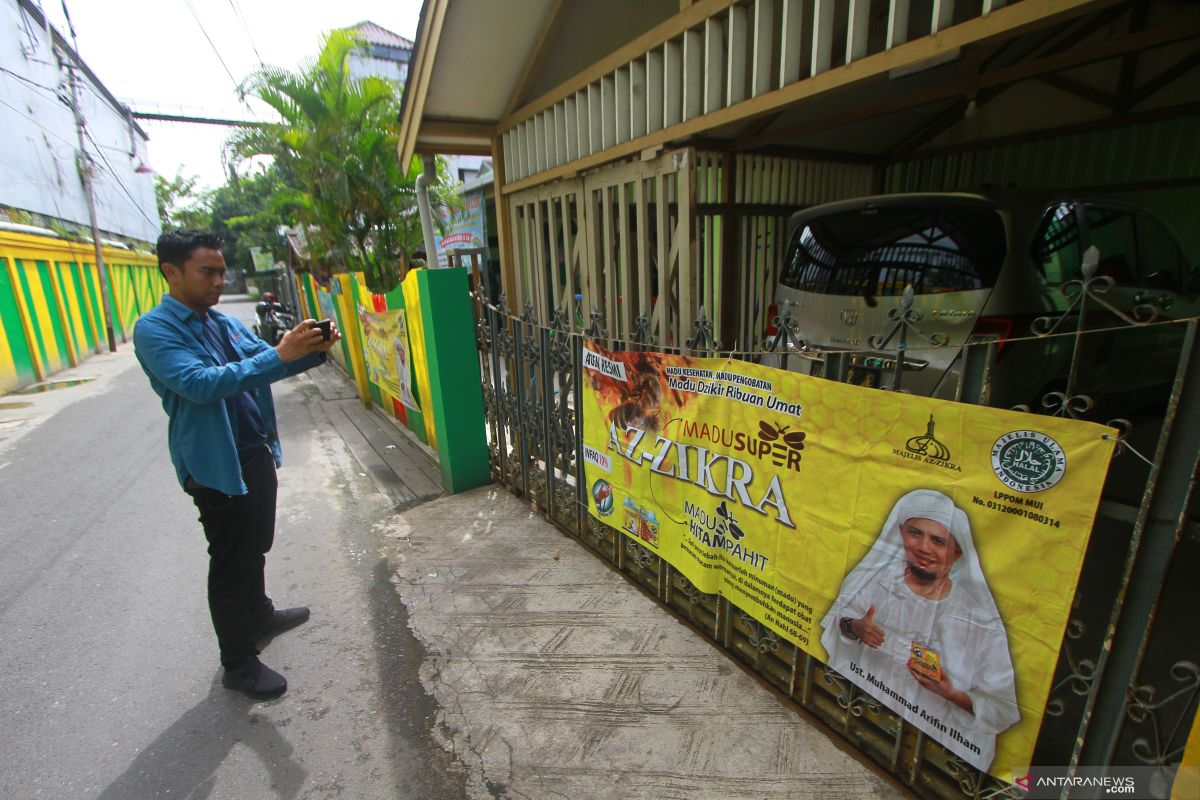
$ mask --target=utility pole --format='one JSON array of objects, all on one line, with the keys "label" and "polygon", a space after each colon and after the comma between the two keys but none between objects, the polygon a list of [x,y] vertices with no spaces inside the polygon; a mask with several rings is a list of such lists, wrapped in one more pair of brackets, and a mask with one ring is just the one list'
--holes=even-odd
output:
[{"label": "utility pole", "polygon": [[69,76],[71,108],[74,116],[79,148],[76,157],[77,168],[86,199],[97,268],[100,282],[109,352],[117,352],[113,319],[115,311],[108,272],[105,264],[96,216],[92,180],[93,166],[85,148],[85,121],[80,110],[77,80],[75,65],[69,57],[65,58],[59,49],[55,47],[55,54],[61,68],[65,67]]}]

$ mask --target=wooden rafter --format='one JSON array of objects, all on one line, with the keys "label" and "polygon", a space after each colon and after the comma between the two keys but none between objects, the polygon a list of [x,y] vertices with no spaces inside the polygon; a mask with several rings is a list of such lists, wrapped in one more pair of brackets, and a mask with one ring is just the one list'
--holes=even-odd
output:
[{"label": "wooden rafter", "polygon": [[978,90],[1001,87],[1060,71],[1118,57],[1128,52],[1160,46],[1200,36],[1200,24],[1194,23],[1187,25],[1170,25],[1107,40],[1101,43],[1068,51],[999,69],[974,77],[908,93],[873,104],[826,116],[738,142],[738,149],[751,149],[795,137],[831,129],[950,98],[965,95],[973,89]]},{"label": "wooden rafter", "polygon": [[1038,80],[1050,86],[1101,106],[1107,109],[1115,109],[1118,102],[1118,96],[1092,87],[1062,75],[1049,74],[1038,77]]},{"label": "wooden rafter", "polygon": [[1136,89],[1130,96],[1128,108],[1135,107],[1168,85],[1200,65],[1200,48],[1193,52],[1162,72],[1157,76]]},{"label": "wooden rafter", "polygon": [[534,41],[534,45],[525,63],[519,78],[502,115],[506,117],[514,111],[530,89],[533,82],[539,74],[559,34],[567,16],[566,11],[571,4],[568,0],[556,0],[543,20],[542,25]]}]

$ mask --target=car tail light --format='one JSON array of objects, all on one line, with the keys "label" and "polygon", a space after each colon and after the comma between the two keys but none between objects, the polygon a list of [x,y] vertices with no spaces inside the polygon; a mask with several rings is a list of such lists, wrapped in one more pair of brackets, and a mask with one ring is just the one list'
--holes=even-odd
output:
[{"label": "car tail light", "polygon": [[995,336],[998,340],[997,347],[997,356],[1003,351],[1008,340],[1012,335],[1014,324],[1012,319],[1005,317],[995,317],[985,316],[979,318],[972,332],[972,338],[979,337]]},{"label": "car tail light", "polygon": [[766,322],[767,320],[766,335],[767,339],[771,339],[778,335],[779,331],[777,327],[773,324],[773,320],[778,316],[778,307],[775,303],[771,303],[768,308]]}]

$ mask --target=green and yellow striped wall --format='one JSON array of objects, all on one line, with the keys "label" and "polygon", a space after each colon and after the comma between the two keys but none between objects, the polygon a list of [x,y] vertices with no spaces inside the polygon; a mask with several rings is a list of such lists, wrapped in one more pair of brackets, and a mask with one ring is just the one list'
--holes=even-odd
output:
[{"label": "green and yellow striped wall", "polygon": [[[0,231],[0,394],[48,378],[60,370],[79,364],[91,352],[99,352],[105,347],[107,311],[104,307],[92,245],[43,236]],[[166,288],[154,256],[105,247],[104,255],[112,286],[115,335],[126,340],[137,318],[158,303]]]}]

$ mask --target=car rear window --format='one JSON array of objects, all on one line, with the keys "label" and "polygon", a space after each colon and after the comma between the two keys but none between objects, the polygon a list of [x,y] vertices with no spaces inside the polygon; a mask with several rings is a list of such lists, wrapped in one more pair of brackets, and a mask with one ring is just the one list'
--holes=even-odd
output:
[{"label": "car rear window", "polygon": [[834,213],[809,220],[795,231],[786,255],[780,283],[793,289],[823,294],[879,296],[900,295],[910,283],[918,294],[992,288],[1006,256],[1005,224],[997,210],[984,204],[925,204],[870,207]]}]

